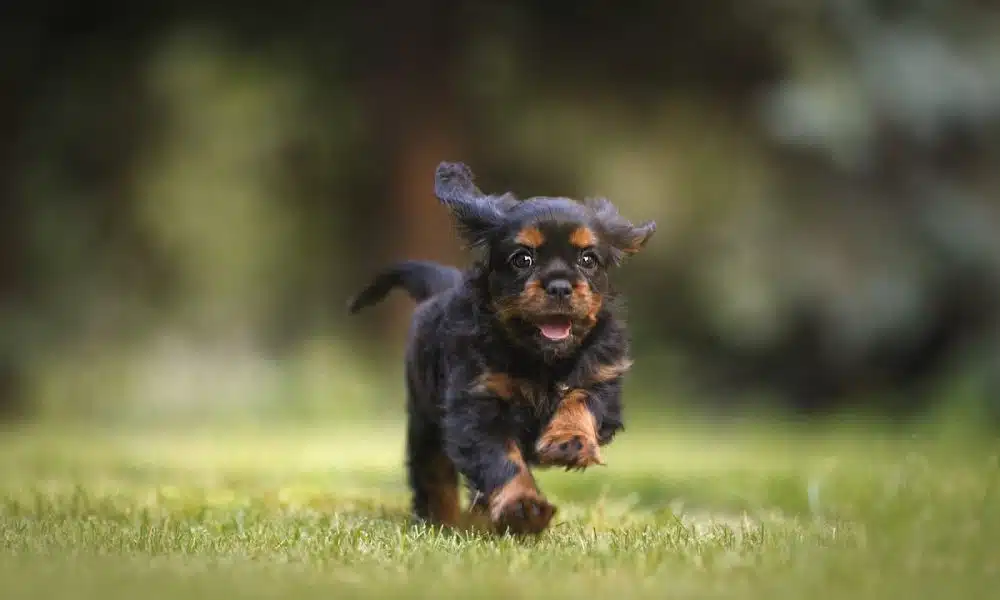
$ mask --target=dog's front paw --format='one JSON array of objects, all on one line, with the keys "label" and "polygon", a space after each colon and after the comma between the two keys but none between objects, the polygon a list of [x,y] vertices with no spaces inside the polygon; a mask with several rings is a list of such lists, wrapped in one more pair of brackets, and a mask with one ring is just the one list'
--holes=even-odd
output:
[{"label": "dog's front paw", "polygon": [[516,535],[539,534],[547,528],[557,509],[539,494],[531,490],[524,490],[514,494],[506,495],[493,504],[491,508],[491,520],[495,529],[499,533],[509,532]]},{"label": "dog's front paw", "polygon": [[568,470],[574,469],[583,470],[590,466],[605,464],[601,456],[597,440],[591,435],[569,431],[561,431],[557,432],[547,432],[537,441],[536,450],[540,464],[546,466],[564,466]]}]

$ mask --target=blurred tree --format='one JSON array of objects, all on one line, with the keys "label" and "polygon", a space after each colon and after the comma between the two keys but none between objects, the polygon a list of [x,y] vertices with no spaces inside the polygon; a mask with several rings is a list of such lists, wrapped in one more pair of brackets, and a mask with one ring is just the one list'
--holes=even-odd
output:
[{"label": "blurred tree", "polygon": [[[6,3],[0,33],[0,404],[10,404],[27,365],[45,349],[86,335],[103,310],[103,329],[89,337],[110,344],[108,331],[142,337],[177,314],[163,315],[149,308],[175,307],[192,300],[191,272],[214,290],[225,288],[228,316],[244,301],[264,316],[244,319],[266,340],[264,352],[284,353],[309,332],[334,320],[351,288],[385,262],[408,256],[449,261],[461,260],[448,217],[432,198],[432,168],[443,158],[473,162],[490,187],[527,193],[595,194],[594,187],[612,184],[625,200],[640,195],[664,230],[645,260],[625,276],[642,293],[631,298],[631,317],[641,325],[637,343],[687,356],[686,373],[725,383],[719,397],[751,386],[779,390],[789,405],[806,413],[829,412],[851,398],[876,394],[895,413],[921,406],[926,384],[955,370],[955,363],[995,365],[1000,284],[1000,45],[993,34],[999,19],[989,6],[976,2],[829,0],[802,4],[735,0],[710,4],[639,2],[627,9],[601,2],[401,3],[148,3],[51,1]],[[166,153],[164,140],[182,129],[150,90],[157,55],[178,31],[210,30],[221,52],[238,54],[248,60],[218,61],[238,83],[210,98],[219,128],[203,128]],[[137,198],[194,193],[200,176],[185,165],[225,170],[205,177],[234,195],[226,210],[166,217],[158,238]],[[277,64],[295,72],[311,101],[261,100],[259,89],[279,87]],[[394,296],[390,320],[372,314],[365,322],[398,342],[409,301]],[[238,130],[247,147],[221,158],[209,132]],[[199,112],[199,86],[178,86],[188,111]],[[169,182],[160,195],[141,189],[148,181]],[[237,212],[267,223],[239,228]],[[310,109],[308,119],[270,113]]]}]

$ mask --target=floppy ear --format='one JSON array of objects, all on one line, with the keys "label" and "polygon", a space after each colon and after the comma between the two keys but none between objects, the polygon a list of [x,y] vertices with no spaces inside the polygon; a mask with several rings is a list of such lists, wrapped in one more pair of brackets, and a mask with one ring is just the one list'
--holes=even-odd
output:
[{"label": "floppy ear", "polygon": [[517,201],[509,196],[486,196],[475,186],[472,171],[463,163],[441,162],[437,168],[435,175],[435,194],[442,203],[447,206],[456,220],[459,232],[470,246],[478,246],[484,244],[491,233],[503,224],[506,211]]},{"label": "floppy ear", "polygon": [[639,252],[654,234],[656,229],[655,221],[648,221],[636,226],[620,215],[617,209],[609,200],[602,198],[589,199],[585,202],[592,208],[604,235],[615,250],[615,257],[618,261],[625,255],[633,255]]}]

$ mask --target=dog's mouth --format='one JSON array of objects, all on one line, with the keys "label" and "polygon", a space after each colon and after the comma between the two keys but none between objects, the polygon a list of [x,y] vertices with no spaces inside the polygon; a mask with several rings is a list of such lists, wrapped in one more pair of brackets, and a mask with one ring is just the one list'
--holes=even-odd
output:
[{"label": "dog's mouth", "polygon": [[543,337],[551,341],[561,341],[570,337],[572,328],[572,321],[570,317],[566,316],[550,316],[539,320],[535,323],[539,331]]}]

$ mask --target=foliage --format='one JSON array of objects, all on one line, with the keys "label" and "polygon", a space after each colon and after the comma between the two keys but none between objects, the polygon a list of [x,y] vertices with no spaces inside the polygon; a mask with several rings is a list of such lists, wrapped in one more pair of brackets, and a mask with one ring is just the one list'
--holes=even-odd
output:
[{"label": "foliage", "polygon": [[[977,403],[1000,415],[996,323],[1000,308],[1000,170],[1000,52],[997,13],[982,2],[831,0],[812,2],[639,3],[629,12],[601,3],[452,3],[289,6],[260,0],[250,9],[182,2],[151,7],[110,1],[25,3],[0,29],[13,48],[3,58],[0,163],[0,407],[25,397],[34,409],[68,363],[85,372],[113,366],[137,380],[150,371],[176,373],[179,354],[213,356],[253,373],[260,360],[292,360],[319,338],[339,340],[347,349],[372,339],[388,347],[404,335],[408,304],[400,300],[357,323],[343,321],[343,302],[372,270],[401,257],[463,261],[451,224],[432,194],[433,168],[442,159],[472,164],[484,188],[521,194],[607,195],[633,220],[657,219],[658,235],[621,275],[642,355],[671,358],[671,380],[693,389],[700,403],[733,408],[760,390],[813,415],[863,402],[899,416],[927,407],[942,397],[927,390],[957,379],[978,379]],[[126,399],[105,390],[63,402],[87,408],[100,395],[141,406],[158,391],[149,385]]]}]

